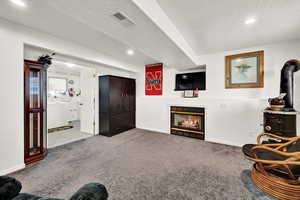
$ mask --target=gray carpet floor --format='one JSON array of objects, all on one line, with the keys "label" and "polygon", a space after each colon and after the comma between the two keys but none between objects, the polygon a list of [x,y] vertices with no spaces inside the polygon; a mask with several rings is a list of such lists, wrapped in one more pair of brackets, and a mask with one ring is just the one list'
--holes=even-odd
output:
[{"label": "gray carpet floor", "polygon": [[12,175],[21,181],[23,185],[22,192],[32,193],[46,197],[53,197],[68,198],[79,188],[83,185],[90,182],[98,182],[103,184],[107,187],[111,200],[231,200],[241,199],[246,200],[258,200],[273,199],[256,188],[251,182],[250,173],[251,163],[244,159],[240,148],[211,143],[195,139],[142,130],[134,129],[110,138],[99,136],[92,137],[62,146],[50,149],[46,159]]}]

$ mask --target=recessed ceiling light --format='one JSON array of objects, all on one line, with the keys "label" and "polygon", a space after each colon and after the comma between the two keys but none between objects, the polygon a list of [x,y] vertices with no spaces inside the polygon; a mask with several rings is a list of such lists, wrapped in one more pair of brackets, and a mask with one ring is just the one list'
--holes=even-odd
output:
[{"label": "recessed ceiling light", "polygon": [[252,24],[257,21],[256,20],[255,18],[254,18],[250,18],[246,20],[245,19],[245,24]]},{"label": "recessed ceiling light", "polygon": [[127,49],[127,54],[130,55],[134,55],[134,51],[130,49],[128,51]]},{"label": "recessed ceiling light", "polygon": [[22,0],[10,0],[11,2],[18,6],[22,7],[26,7],[27,6],[25,2]]},{"label": "recessed ceiling light", "polygon": [[66,63],[67,66],[71,68],[75,66],[75,64],[71,63]]}]

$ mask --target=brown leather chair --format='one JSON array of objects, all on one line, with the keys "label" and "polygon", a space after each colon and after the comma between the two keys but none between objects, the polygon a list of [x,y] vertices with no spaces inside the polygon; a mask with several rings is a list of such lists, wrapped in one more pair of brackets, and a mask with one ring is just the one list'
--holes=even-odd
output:
[{"label": "brown leather chair", "polygon": [[[255,162],[253,166],[252,173],[252,179],[255,184],[261,189],[267,193],[280,199],[293,200],[300,200],[300,137],[287,138],[268,133],[262,133],[257,138],[257,144],[248,144],[244,145],[242,149],[245,156],[248,159]],[[277,143],[262,143],[262,138],[266,136],[273,139],[281,141]]]}]

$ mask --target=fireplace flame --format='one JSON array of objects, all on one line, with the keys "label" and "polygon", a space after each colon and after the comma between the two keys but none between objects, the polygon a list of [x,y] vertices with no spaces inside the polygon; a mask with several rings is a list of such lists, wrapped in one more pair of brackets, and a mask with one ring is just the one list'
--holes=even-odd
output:
[{"label": "fireplace flame", "polygon": [[185,128],[199,129],[199,117],[192,116],[188,116],[187,119],[185,119],[181,121],[178,122],[178,125]]}]

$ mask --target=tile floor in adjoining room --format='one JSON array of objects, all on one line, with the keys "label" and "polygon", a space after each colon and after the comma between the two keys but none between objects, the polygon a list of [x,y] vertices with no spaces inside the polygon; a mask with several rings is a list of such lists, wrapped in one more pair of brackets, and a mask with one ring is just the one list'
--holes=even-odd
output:
[{"label": "tile floor in adjoining room", "polygon": [[56,147],[62,145],[80,140],[86,138],[93,136],[92,134],[86,133],[80,131],[80,126],[78,122],[72,124],[74,127],[70,129],[66,130],[53,132],[48,134],[48,148],[51,148]]}]

